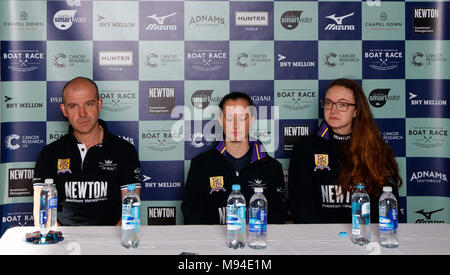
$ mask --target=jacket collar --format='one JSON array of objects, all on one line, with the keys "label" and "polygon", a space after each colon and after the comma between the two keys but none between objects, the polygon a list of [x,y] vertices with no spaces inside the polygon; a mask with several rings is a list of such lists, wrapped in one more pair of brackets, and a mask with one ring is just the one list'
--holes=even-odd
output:
[{"label": "jacket collar", "polygon": [[[264,159],[267,155],[266,151],[262,144],[258,141],[249,141],[249,145],[252,150],[251,163],[253,163],[259,160]],[[225,141],[220,141],[222,142],[219,142],[215,149],[221,154],[224,156],[228,155],[227,154],[225,143]]]},{"label": "jacket collar", "polygon": [[[99,126],[100,125],[103,129],[103,139],[102,143],[108,142],[109,140],[109,134],[107,126],[104,120],[98,119]],[[78,142],[73,134],[73,129],[72,125],[69,124],[68,134],[72,137],[75,142]]]},{"label": "jacket collar", "polygon": [[317,135],[323,138],[328,141],[329,139],[329,127],[325,121],[326,120],[324,120],[317,131],[316,130],[316,135]]},{"label": "jacket collar", "polygon": [[324,120],[315,134],[323,138],[328,141],[330,138],[330,136],[332,140],[339,141],[347,141],[351,139],[351,134],[347,135],[339,135],[332,131],[332,130]]}]

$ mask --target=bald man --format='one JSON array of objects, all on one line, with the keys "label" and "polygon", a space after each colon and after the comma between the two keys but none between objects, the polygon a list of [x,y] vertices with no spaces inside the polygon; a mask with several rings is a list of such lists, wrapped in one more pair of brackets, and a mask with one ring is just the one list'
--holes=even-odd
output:
[{"label": "bald man", "polygon": [[136,184],[138,194],[140,193],[141,181],[139,160],[134,146],[108,131],[106,124],[99,116],[102,106],[102,101],[99,96],[97,85],[92,80],[82,77],[77,77],[66,84],[62,91],[63,102],[60,106],[62,112],[69,122],[68,134],[46,146],[40,153],[36,162],[33,182],[34,190],[34,208],[35,226],[39,224],[39,196],[45,179],[52,178],[55,182],[58,193],[58,206],[57,217],[59,225],[67,226],[88,225],[121,225],[121,201],[129,184]]}]

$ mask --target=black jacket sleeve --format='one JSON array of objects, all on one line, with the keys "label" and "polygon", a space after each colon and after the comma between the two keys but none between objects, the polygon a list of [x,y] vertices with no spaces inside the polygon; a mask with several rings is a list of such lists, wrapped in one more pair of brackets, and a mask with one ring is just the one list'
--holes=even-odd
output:
[{"label": "black jacket sleeve", "polygon": [[293,223],[316,223],[314,217],[316,217],[314,210],[312,193],[313,195],[313,182],[310,161],[311,154],[308,152],[308,148],[312,145],[307,143],[305,138],[301,138],[295,145],[290,161],[289,168],[288,184],[289,204],[292,214]]},{"label": "black jacket sleeve", "polygon": [[184,224],[188,225],[193,224],[211,224],[210,220],[208,217],[208,206],[206,198],[203,194],[201,186],[202,182],[200,177],[202,172],[201,169],[201,164],[198,159],[194,158],[191,162],[191,164],[186,182],[184,189],[183,198],[181,208],[184,218]]},{"label": "black jacket sleeve", "polygon": [[120,182],[122,183],[121,188],[122,190],[126,189],[128,184],[136,184],[137,187],[141,187],[141,181],[142,183],[140,168],[140,164],[139,160],[138,155],[134,146],[125,141],[126,145],[124,148],[124,153],[127,157],[125,162],[121,163],[121,168],[120,166],[121,175],[120,173],[121,180]]},{"label": "black jacket sleeve", "polygon": [[284,224],[286,219],[285,190],[285,186],[283,170],[281,165],[278,161],[274,161],[276,165],[274,165],[271,172],[272,178],[272,183],[270,192],[268,194],[269,197],[267,198],[268,204],[268,224]]},{"label": "black jacket sleeve", "polygon": [[52,166],[50,158],[51,153],[50,155],[49,149],[50,150],[48,146],[45,146],[41,152],[40,152],[36,161],[35,164],[33,180],[33,186],[43,186],[46,178],[54,178],[55,176],[52,172]]}]

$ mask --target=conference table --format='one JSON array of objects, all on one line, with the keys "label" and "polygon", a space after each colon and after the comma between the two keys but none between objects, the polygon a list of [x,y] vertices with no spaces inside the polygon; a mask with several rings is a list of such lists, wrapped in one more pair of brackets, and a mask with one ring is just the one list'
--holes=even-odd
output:
[{"label": "conference table", "polygon": [[[450,254],[450,224],[399,224],[399,234],[400,244],[398,248],[390,249],[381,247],[378,242],[379,238],[378,224],[371,224],[371,242],[365,246],[354,245],[350,240],[351,230],[351,224],[286,224],[282,225],[268,225],[268,247],[263,250],[255,250],[248,247],[241,249],[234,249],[226,247],[226,226],[220,225],[187,225],[165,226],[141,226],[139,247],[135,249],[128,249],[121,246],[121,228],[116,226],[99,226],[61,227],[57,229],[63,232],[64,241],[55,244],[37,245],[25,242],[25,234],[34,231],[38,228],[30,227],[14,227],[7,230],[0,240],[0,254],[95,254],[137,254],[176,255],[193,253],[203,255],[324,255],[348,254],[377,255],[392,254],[396,255],[409,254]],[[340,232],[347,232],[347,237],[340,236]]]}]

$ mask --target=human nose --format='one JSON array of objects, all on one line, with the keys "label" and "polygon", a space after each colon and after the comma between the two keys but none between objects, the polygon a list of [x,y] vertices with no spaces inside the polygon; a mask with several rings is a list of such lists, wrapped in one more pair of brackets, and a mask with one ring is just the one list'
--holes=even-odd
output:
[{"label": "human nose", "polygon": [[86,110],[84,106],[81,106],[79,109],[79,116],[82,117],[86,116]]}]

